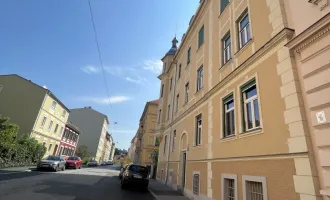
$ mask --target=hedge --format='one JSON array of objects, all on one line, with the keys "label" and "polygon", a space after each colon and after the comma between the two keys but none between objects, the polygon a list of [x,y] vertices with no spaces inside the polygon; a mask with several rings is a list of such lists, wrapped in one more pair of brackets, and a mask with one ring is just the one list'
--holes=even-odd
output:
[{"label": "hedge", "polygon": [[1,117],[0,115],[0,168],[36,165],[42,158],[47,149],[40,144],[34,138],[30,138],[26,135],[18,135],[19,128],[17,125],[9,123],[9,118]]}]

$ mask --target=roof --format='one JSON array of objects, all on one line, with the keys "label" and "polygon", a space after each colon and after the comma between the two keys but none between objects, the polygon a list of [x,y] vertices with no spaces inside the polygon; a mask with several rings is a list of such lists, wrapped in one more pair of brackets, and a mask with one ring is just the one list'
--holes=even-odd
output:
[{"label": "roof", "polygon": [[159,104],[159,99],[155,100],[154,100],[147,102],[144,108],[144,110],[141,116],[140,121],[141,122],[143,118],[147,111],[148,105],[152,104],[157,105]]},{"label": "roof", "polygon": [[79,128],[70,121],[68,121],[66,125],[68,127],[74,130],[75,131],[79,134],[81,134],[81,132]]},{"label": "roof", "polygon": [[108,116],[94,109],[90,106],[89,107],[79,108],[74,108],[70,110],[74,110],[87,109],[89,109],[103,116],[106,120],[108,124],[110,124],[109,121],[108,117],[106,117]]},{"label": "roof", "polygon": [[151,101],[147,102],[149,103],[156,104],[159,104],[159,99]]},{"label": "roof", "polygon": [[55,94],[50,91],[50,90],[43,87],[33,82],[32,81],[25,78],[16,74],[10,74],[6,75],[0,75],[1,76],[15,76],[21,79],[26,81],[26,82],[31,84],[37,87],[38,87],[43,90],[54,99],[55,99],[57,103],[58,103],[65,109],[66,109],[67,112],[70,112],[70,109],[65,106],[55,95]]}]

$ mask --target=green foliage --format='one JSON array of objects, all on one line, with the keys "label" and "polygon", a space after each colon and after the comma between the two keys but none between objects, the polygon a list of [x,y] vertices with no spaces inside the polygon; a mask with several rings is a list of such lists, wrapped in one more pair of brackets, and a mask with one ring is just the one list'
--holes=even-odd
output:
[{"label": "green foliage", "polygon": [[88,161],[89,155],[88,149],[87,145],[82,145],[78,146],[78,147],[75,154],[82,159],[87,159]]},{"label": "green foliage", "polygon": [[157,165],[158,161],[159,151],[158,150],[154,150],[152,153],[152,158],[154,165]]},{"label": "green foliage", "polygon": [[8,167],[21,166],[29,166],[34,165],[41,160],[44,155],[47,149],[37,142],[34,138],[30,138],[26,135],[21,135],[23,136],[18,137],[18,132],[19,128],[17,125],[9,123],[9,118],[1,117],[0,115],[0,168]]}]

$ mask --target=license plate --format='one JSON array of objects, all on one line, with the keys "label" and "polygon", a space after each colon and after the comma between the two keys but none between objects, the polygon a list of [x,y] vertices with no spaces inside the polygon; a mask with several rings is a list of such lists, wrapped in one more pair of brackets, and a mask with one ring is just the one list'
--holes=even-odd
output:
[{"label": "license plate", "polygon": [[70,166],[74,166],[74,164],[70,164]]}]

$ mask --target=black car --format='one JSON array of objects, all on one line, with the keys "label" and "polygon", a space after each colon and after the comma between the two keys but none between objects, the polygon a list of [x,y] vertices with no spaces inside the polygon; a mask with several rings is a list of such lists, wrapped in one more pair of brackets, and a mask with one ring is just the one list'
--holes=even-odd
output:
[{"label": "black car", "polygon": [[144,166],[133,164],[129,164],[123,171],[121,181],[121,187],[122,189],[126,188],[127,185],[134,185],[142,187],[145,190],[147,190],[149,183],[148,175],[149,173],[148,168]]}]

